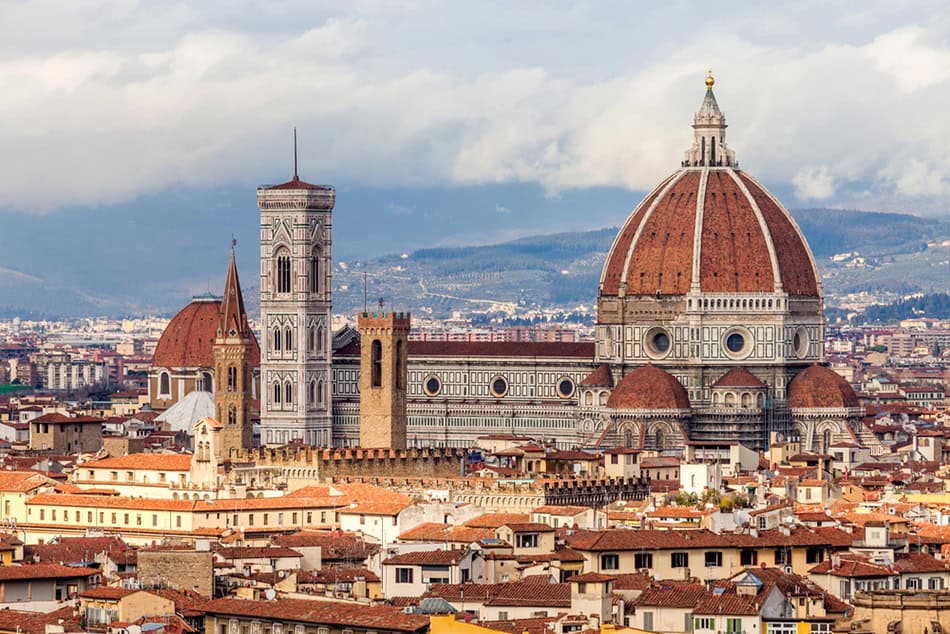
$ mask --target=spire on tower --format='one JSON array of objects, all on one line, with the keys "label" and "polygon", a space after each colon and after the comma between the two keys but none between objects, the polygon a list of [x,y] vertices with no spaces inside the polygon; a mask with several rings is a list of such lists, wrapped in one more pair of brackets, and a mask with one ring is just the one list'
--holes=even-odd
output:
[{"label": "spire on tower", "polygon": [[221,317],[218,330],[218,337],[239,336],[243,338],[248,336],[248,322],[239,281],[235,258],[235,251],[236,239],[232,237],[232,247],[229,265],[225,283],[224,292],[220,313]]}]

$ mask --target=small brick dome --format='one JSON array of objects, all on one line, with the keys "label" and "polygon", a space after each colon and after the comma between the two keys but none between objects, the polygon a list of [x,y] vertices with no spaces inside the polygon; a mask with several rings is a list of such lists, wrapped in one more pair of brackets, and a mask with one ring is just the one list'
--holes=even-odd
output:
[{"label": "small brick dome", "polygon": [[[177,368],[190,368],[201,367],[210,368],[214,366],[213,346],[221,316],[221,299],[208,296],[196,298],[175,315],[164,330],[155,350],[152,363],[154,367]],[[251,366],[258,366],[260,362],[260,350],[255,336],[251,331]]]},{"label": "small brick dome", "polygon": [[670,409],[682,410],[690,408],[690,402],[686,390],[676,378],[667,372],[651,364],[648,364],[632,371],[624,377],[613,391],[605,406],[611,409],[639,409],[643,410]]},{"label": "small brick dome", "polygon": [[856,408],[860,407],[860,402],[856,393],[849,383],[840,375],[826,367],[814,364],[794,376],[788,387],[788,404],[791,409],[813,409],[818,408],[841,409]]}]

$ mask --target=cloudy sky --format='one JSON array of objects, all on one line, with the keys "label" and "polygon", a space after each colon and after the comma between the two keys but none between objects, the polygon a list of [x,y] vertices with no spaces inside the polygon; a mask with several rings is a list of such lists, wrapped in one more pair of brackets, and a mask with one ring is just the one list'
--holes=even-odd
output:
[{"label": "cloudy sky", "polygon": [[[729,140],[744,168],[786,194],[788,207],[829,205],[943,215],[950,186],[950,11],[944,3],[859,2],[730,3],[726,2],[494,2],[405,0],[137,2],[133,0],[5,1],[0,2],[0,145],[3,149],[0,193],[7,213],[42,213],[120,204],[144,195],[275,182],[289,175],[291,126],[299,126],[302,176],[313,181],[368,188],[445,188],[509,184],[536,184],[550,198],[600,185],[645,191],[676,166],[690,141],[689,122],[702,97],[705,68],[714,69],[717,96],[730,124]],[[493,212],[506,213],[512,206],[499,199]]]}]

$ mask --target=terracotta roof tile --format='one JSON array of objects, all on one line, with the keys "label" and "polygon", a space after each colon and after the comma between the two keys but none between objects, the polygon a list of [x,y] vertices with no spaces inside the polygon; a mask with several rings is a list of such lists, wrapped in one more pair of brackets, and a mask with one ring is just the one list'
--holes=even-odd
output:
[{"label": "terracotta roof tile", "polygon": [[439,549],[428,551],[414,551],[404,553],[390,557],[383,561],[383,565],[452,565],[456,564],[464,558],[468,553],[467,549],[461,548],[445,550]]},{"label": "terracotta roof tile", "polygon": [[611,409],[658,409],[683,410],[691,408],[686,390],[678,380],[666,371],[649,363],[628,373],[612,392],[607,402],[607,407]]},{"label": "terracotta roof tile", "polygon": [[612,373],[608,364],[601,364],[578,384],[583,387],[606,387],[610,388],[614,387],[614,382]]},{"label": "terracotta roof tile", "polygon": [[80,469],[116,469],[178,471],[189,471],[191,466],[192,458],[191,454],[136,453],[127,455],[94,460],[76,465]]},{"label": "terracotta roof tile", "polygon": [[384,606],[371,606],[340,602],[328,602],[293,599],[283,599],[279,601],[257,601],[223,598],[207,602],[204,607],[208,613],[279,621],[344,626],[353,626],[363,629],[408,632],[426,632],[429,626],[429,617],[403,613],[400,609]]},{"label": "terracotta roof tile", "polygon": [[[205,367],[209,368],[214,367],[213,346],[220,320],[221,300],[198,299],[191,302],[175,315],[163,332],[156,347],[152,362],[152,366],[169,368],[188,367]],[[251,365],[257,367],[260,363],[260,349],[254,334],[251,330]]]},{"label": "terracotta roof tile", "polygon": [[813,364],[796,375],[789,384],[788,391],[788,402],[790,407],[806,409],[817,408],[832,408],[836,409],[860,407],[859,399],[851,386],[843,377],[832,370],[823,366]]},{"label": "terracotta roof tile", "polygon": [[713,383],[713,387],[746,387],[761,388],[766,387],[765,383],[746,369],[742,367],[736,367],[729,370]]},{"label": "terracotta roof tile", "polygon": [[88,577],[100,574],[99,570],[91,568],[70,566],[51,563],[30,564],[7,566],[0,566],[0,581],[39,579],[54,579],[65,578]]},{"label": "terracotta roof tile", "polygon": [[708,596],[709,592],[704,585],[698,583],[663,581],[654,584],[643,590],[639,596],[632,601],[635,606],[650,607],[684,608],[692,609]]}]

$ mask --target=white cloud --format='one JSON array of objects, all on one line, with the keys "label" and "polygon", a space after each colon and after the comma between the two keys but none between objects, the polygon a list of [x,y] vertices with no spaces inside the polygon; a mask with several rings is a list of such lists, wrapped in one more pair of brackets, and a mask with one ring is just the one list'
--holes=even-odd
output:
[{"label": "white cloud", "polygon": [[803,200],[826,200],[832,198],[835,193],[835,180],[827,166],[816,166],[802,168],[793,178],[796,197]]},{"label": "white cloud", "polygon": [[836,13],[822,4],[726,12],[683,4],[643,13],[623,4],[610,7],[579,5],[563,11],[532,5],[408,2],[272,3],[256,12],[230,3],[152,4],[121,0],[67,3],[31,2],[0,5],[0,22],[24,25],[0,46],[0,144],[4,148],[0,196],[12,207],[40,211],[66,205],[99,205],[181,185],[256,184],[289,173],[289,129],[299,126],[302,174],[312,180],[380,185],[457,184],[516,181],[539,182],[551,194],[565,188],[614,185],[646,190],[676,167],[691,140],[690,119],[701,98],[705,64],[717,70],[717,97],[730,122],[729,140],[743,166],[768,183],[791,184],[799,199],[939,210],[950,185],[950,166],[942,140],[950,137],[950,124],[936,105],[950,100],[950,24],[933,9],[898,9],[884,3],[867,8],[859,20],[844,6]]}]

